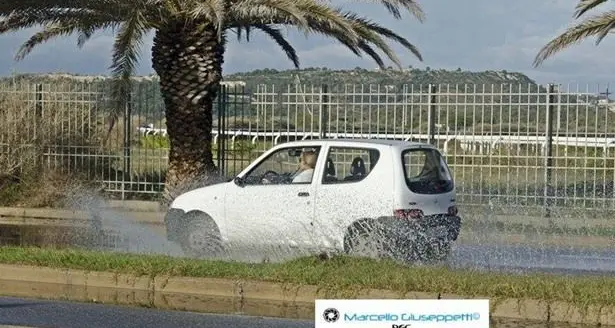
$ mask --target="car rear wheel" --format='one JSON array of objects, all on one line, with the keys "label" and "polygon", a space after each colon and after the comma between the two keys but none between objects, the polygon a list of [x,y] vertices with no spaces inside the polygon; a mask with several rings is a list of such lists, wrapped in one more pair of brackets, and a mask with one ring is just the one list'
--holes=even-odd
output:
[{"label": "car rear wheel", "polygon": [[215,222],[210,218],[204,214],[198,213],[193,214],[189,213],[185,219],[185,224],[180,242],[182,249],[186,256],[197,258],[215,258],[223,255],[224,251],[219,230]]},{"label": "car rear wheel", "polygon": [[452,250],[452,242],[447,240],[435,240],[437,241],[432,241],[428,247],[428,259],[432,261],[440,262],[447,261],[450,257]]}]

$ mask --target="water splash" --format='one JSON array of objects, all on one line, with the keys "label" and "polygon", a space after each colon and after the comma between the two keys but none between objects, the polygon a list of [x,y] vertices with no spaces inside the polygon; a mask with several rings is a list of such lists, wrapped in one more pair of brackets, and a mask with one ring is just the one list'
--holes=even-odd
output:
[{"label": "water splash", "polygon": [[[548,233],[539,231],[495,231],[496,225],[476,227],[478,228],[463,231],[459,242],[455,243],[450,260],[445,264],[453,268],[467,268],[494,271],[507,271],[521,274],[536,271],[546,271],[564,273],[580,273],[588,274],[615,272],[615,251],[612,247],[604,247],[575,245],[562,241],[566,236],[554,237]],[[92,190],[85,188],[73,188],[67,197],[73,210],[88,212],[90,219],[89,223],[94,236],[99,238],[87,246],[95,249],[147,254],[160,254],[177,257],[186,257],[179,244],[167,241],[164,227],[155,227],[134,221],[125,211],[111,209],[103,197]],[[223,260],[253,263],[268,262],[279,262],[320,252],[317,250],[304,248],[299,245],[292,245],[289,239],[295,239],[281,225],[267,231],[240,223],[229,227],[240,233],[247,242],[227,245],[225,253],[214,258]],[[492,202],[491,206],[461,213],[468,221],[472,220],[484,223],[504,218],[504,224],[509,224],[515,220],[509,219],[507,223],[504,207]],[[571,220],[564,213],[554,212],[550,220],[560,225]],[[312,226],[305,226],[301,229],[306,235],[319,236],[315,232],[323,227],[320,223]],[[520,207],[514,215],[531,218],[536,216]],[[283,238],[289,240],[288,246],[275,245],[272,241],[280,242]],[[432,263],[413,262],[408,264],[419,265],[431,265]],[[263,245],[254,244],[250,240]]]},{"label": "water splash", "polygon": [[71,210],[87,212],[90,237],[86,246],[90,249],[126,252],[142,254],[155,254],[173,256],[185,256],[179,246],[167,241],[164,230],[158,231],[154,228],[142,223],[136,222],[125,212],[112,209],[103,197],[91,189],[83,188],[74,188],[66,195]]}]

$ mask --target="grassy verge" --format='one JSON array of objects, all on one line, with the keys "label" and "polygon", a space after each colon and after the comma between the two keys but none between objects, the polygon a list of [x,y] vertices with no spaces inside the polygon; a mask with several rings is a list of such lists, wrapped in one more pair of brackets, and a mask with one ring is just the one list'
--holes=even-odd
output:
[{"label": "grassy verge", "polygon": [[468,296],[488,296],[493,299],[516,298],[524,298],[565,301],[584,306],[592,304],[601,305],[615,305],[615,277],[570,277],[542,274],[519,275],[461,270],[452,271],[445,268],[425,267],[406,267],[390,261],[379,261],[346,257],[337,257],[327,260],[322,260],[316,257],[306,257],[283,263],[269,264],[250,264],[235,262],[207,261],[159,256],[93,252],[81,250],[59,250],[35,248],[1,247],[0,252],[0,263],[32,265],[60,268],[68,268],[95,271],[107,271],[151,276],[164,275],[198,277],[212,277],[238,279],[252,279],[274,282],[317,285],[342,297],[352,297],[356,291],[366,288],[388,289],[403,292],[412,291],[453,294]]}]

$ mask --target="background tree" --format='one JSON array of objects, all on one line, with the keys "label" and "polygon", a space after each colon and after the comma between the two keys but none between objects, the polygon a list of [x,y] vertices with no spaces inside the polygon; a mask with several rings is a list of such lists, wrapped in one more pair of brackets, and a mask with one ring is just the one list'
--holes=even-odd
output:
[{"label": "background tree", "polygon": [[[299,68],[299,60],[295,50],[281,32],[280,27],[285,26],[295,28],[304,33],[325,35],[344,45],[357,56],[368,55],[382,68],[386,67],[379,51],[401,68],[400,60],[385,40],[391,40],[400,44],[422,61],[421,55],[416,47],[397,33],[353,12],[333,7],[327,2],[316,0],[21,0],[17,1],[5,1],[0,4],[0,34],[38,26],[44,27],[22,45],[16,56],[17,61],[25,57],[35,46],[59,36],[78,35],[78,46],[82,46],[96,31],[112,29],[115,35],[111,68],[114,79],[114,98],[117,102],[113,123],[119,114],[131,89],[130,79],[138,61],[143,39],[149,31],[154,31],[154,41],[151,49],[153,68],[160,79],[160,89],[164,100],[167,129],[170,140],[169,164],[165,182],[165,199],[167,203],[179,193],[185,191],[193,181],[215,174],[216,169],[211,152],[212,107],[222,78],[222,68],[228,32],[235,33],[239,40],[248,39],[253,29],[266,34],[278,44],[295,66]],[[375,0],[386,8],[395,19],[400,19],[402,10],[409,12],[422,22],[425,14],[414,0]]]},{"label": "background tree", "polygon": [[[564,32],[552,40],[541,49],[534,60],[534,67],[537,67],[550,57],[572,45],[577,44],[589,37],[596,36],[596,46],[615,28],[615,10],[611,10],[600,14],[594,15],[569,28]],[[576,7],[574,18],[578,19],[591,10],[607,2],[607,0],[580,0]]]}]

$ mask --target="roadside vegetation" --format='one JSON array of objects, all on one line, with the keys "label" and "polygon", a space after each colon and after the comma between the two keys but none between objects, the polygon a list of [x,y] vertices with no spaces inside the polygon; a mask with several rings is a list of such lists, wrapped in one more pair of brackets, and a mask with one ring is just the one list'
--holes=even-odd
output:
[{"label": "roadside vegetation", "polygon": [[[101,143],[104,131],[103,120],[93,109],[83,106],[72,108],[56,105],[52,106],[48,104],[37,106],[29,93],[9,92],[7,86],[0,85],[0,115],[0,206],[64,207],[67,194],[78,188],[101,189],[100,183],[96,181],[102,179],[113,170],[115,159],[109,155],[110,149]],[[58,101],[71,101],[65,93]]]},{"label": "roadside vegetation", "polygon": [[28,265],[96,271],[105,271],[149,276],[168,275],[175,276],[247,279],[304,285],[317,285],[330,292],[330,297],[352,297],[358,291],[368,288],[393,290],[402,294],[411,291],[461,295],[469,297],[487,296],[495,300],[509,298],[565,301],[583,306],[592,305],[615,305],[615,277],[590,277],[537,274],[522,275],[464,270],[452,270],[442,267],[408,267],[393,262],[341,256],[324,260],[316,256],[296,259],[285,263],[267,264],[249,264],[237,262],[211,261],[150,255],[140,255],[105,252],[96,252],[73,249],[62,250],[34,248],[2,247],[0,253],[0,263]]}]

